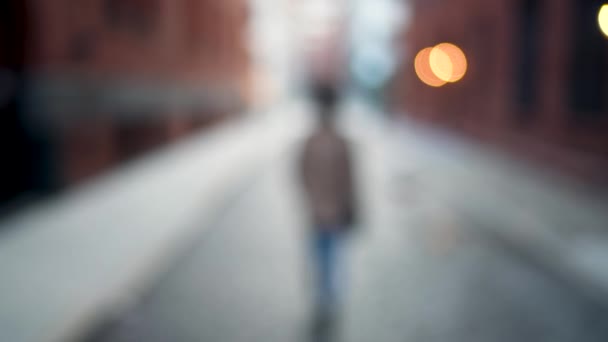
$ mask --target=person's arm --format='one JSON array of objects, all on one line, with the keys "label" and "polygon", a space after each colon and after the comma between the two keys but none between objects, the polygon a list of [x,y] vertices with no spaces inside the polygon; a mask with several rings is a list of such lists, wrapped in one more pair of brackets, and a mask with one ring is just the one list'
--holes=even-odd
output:
[{"label": "person's arm", "polygon": [[311,148],[311,139],[309,138],[305,143],[300,155],[298,168],[299,174],[299,180],[305,189],[308,189],[310,186],[310,180]]},{"label": "person's arm", "polygon": [[354,165],[351,147],[345,139],[343,142],[342,155],[343,173],[345,188],[345,192],[348,208],[347,218],[348,224],[352,225],[355,224],[358,218],[358,208],[356,194],[356,182],[354,178]]}]

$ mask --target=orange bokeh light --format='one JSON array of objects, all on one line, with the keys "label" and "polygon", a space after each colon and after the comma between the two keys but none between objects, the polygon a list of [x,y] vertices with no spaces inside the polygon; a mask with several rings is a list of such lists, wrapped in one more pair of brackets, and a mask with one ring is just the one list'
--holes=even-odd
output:
[{"label": "orange bokeh light", "polygon": [[436,75],[445,81],[453,83],[458,81],[462,79],[466,73],[468,66],[467,60],[465,54],[460,48],[453,44],[449,43],[444,43],[437,45],[434,49],[442,51],[445,55],[449,57],[450,63],[450,68],[451,74],[448,78],[444,78],[439,75]]},{"label": "orange bokeh light", "polygon": [[455,45],[450,43],[441,43],[432,48],[428,47],[420,51],[417,55],[415,61],[415,67],[416,73],[422,82],[433,87],[440,87],[448,83],[453,83],[462,79],[466,73],[468,66],[467,60],[463,51]]},{"label": "orange bokeh light", "polygon": [[431,52],[433,48],[428,47],[420,51],[417,55],[415,59],[415,70],[417,74],[421,81],[430,86],[435,87],[440,87],[446,84],[447,82],[437,77],[431,68],[430,62],[430,58]]},{"label": "orange bokeh light", "polygon": [[437,47],[432,48],[430,53],[429,60],[430,67],[435,76],[441,80],[445,82],[449,82],[453,75],[453,64],[450,56],[444,51],[436,46]]}]

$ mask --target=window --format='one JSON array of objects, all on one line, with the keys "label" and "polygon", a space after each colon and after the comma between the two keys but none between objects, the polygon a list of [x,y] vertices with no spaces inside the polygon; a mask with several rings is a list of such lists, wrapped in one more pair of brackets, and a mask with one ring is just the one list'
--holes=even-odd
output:
[{"label": "window", "polygon": [[517,37],[519,44],[518,55],[515,60],[518,67],[516,71],[516,101],[520,109],[520,121],[527,121],[531,120],[530,111],[537,103],[538,91],[538,61],[540,37],[540,0],[522,0],[519,9],[519,33]]},{"label": "window", "polygon": [[597,24],[597,16],[603,1],[593,0],[575,0],[574,4],[575,8],[574,13],[572,55],[572,63],[570,67],[569,98],[569,106],[575,113],[574,119],[578,121],[585,121],[597,119],[600,115],[605,115],[605,102],[608,52],[608,42],[601,32]]}]

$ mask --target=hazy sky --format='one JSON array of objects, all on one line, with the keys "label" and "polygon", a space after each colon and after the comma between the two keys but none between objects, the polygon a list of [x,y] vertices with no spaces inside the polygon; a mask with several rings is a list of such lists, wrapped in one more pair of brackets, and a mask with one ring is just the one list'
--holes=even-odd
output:
[{"label": "hazy sky", "polygon": [[339,27],[347,30],[344,39],[349,40],[345,46],[351,50],[349,54],[352,58],[349,62],[351,71],[357,80],[370,87],[380,86],[390,75],[395,66],[396,55],[392,45],[392,38],[397,29],[408,22],[407,9],[401,0],[251,0],[252,10],[251,37],[251,51],[255,62],[259,69],[269,77],[277,89],[286,89],[305,72],[306,58],[310,58],[311,50],[318,48],[324,37],[329,36]]}]

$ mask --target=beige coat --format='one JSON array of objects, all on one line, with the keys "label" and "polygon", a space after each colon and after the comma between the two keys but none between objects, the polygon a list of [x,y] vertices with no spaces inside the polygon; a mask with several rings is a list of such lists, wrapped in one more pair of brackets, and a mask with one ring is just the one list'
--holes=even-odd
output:
[{"label": "beige coat", "polygon": [[351,225],[354,218],[354,203],[353,192],[352,169],[349,146],[346,140],[332,127],[328,125],[323,125],[306,141],[303,153],[301,167],[302,177],[305,193],[312,215],[315,224],[324,227],[333,227]]}]

